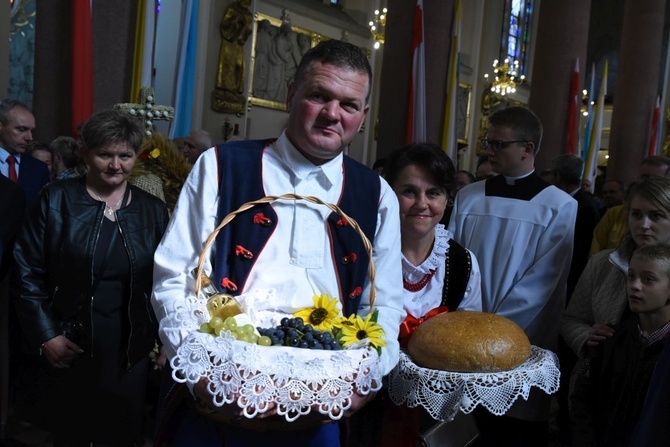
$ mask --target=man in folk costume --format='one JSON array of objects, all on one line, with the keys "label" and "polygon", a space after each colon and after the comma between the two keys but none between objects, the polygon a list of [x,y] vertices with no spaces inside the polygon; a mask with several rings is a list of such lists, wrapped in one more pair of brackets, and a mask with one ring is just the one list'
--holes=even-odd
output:
[{"label": "man in folk costume", "polygon": [[[534,159],[539,150],[542,134],[542,124],[533,112],[524,107],[511,107],[497,112],[488,117],[490,126],[482,143],[492,167],[500,175],[466,186],[457,195],[448,228],[454,239],[476,255],[482,272],[482,287],[483,311],[505,316],[518,324],[527,334],[532,344],[547,349],[556,350],[561,317],[565,304],[566,284],[572,253],[577,204],[569,195],[541,179],[535,172]],[[547,445],[550,397],[534,388],[528,401],[517,401],[506,415],[497,417],[485,411],[476,413],[482,445]]]},{"label": "man in folk costume", "polygon": [[[378,272],[375,283],[378,323],[384,328],[386,344],[380,358],[382,373],[387,374],[399,359],[398,328],[403,319],[398,202],[392,190],[375,172],[342,154],[361,127],[369,108],[371,69],[366,57],[357,46],[329,39],[305,53],[289,90],[287,104],[289,119],[287,129],[275,141],[237,141],[209,149],[199,158],[183,188],[165,238],[156,253],[153,304],[160,323],[160,336],[172,360],[186,334],[176,317],[175,306],[194,294],[194,280],[191,273],[208,237],[224,217],[244,203],[269,195],[292,193],[303,196],[315,196],[328,203],[334,203],[357,222],[371,242],[373,259]],[[340,298],[343,315],[366,315],[369,307],[368,255],[358,234],[325,207],[291,201],[278,201],[243,212],[221,230],[204,268],[218,287],[234,295],[258,290],[276,289],[277,308],[290,314],[302,307],[312,307],[312,296],[326,293]],[[262,419],[247,420],[245,429],[234,423],[217,423],[182,405],[168,424],[175,429],[169,437],[173,445],[252,445],[268,441],[275,445],[297,445],[339,446],[339,424],[327,420],[303,430],[263,432]],[[196,383],[187,383],[194,397],[201,402],[212,402],[205,378]],[[371,398],[355,392],[349,413],[361,407]],[[221,407],[220,412],[239,416],[240,409],[235,403]],[[291,424],[285,422],[283,430],[292,430]],[[168,395],[166,407],[173,402]]]}]

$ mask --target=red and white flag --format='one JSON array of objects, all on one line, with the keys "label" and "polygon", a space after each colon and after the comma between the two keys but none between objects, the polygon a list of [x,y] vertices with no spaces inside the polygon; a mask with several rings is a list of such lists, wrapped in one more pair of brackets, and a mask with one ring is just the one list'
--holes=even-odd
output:
[{"label": "red and white flag", "polygon": [[460,0],[456,0],[454,7],[454,12],[452,26],[452,35],[449,66],[447,76],[446,91],[445,110],[442,137],[442,148],[449,156],[455,165],[458,166],[458,140],[457,119],[460,57],[460,37],[461,13]]},{"label": "red and white flag", "polygon": [[577,59],[572,77],[570,95],[570,99],[568,111],[567,128],[567,135],[566,154],[577,154],[578,130],[578,119],[577,119],[580,107],[579,84],[579,57]]},{"label": "red and white flag", "polygon": [[426,104],[425,81],[425,54],[423,16],[423,0],[418,0],[415,8],[412,32],[412,44],[413,58],[412,71],[409,89],[408,112],[408,117],[406,139],[407,144],[426,141]]}]

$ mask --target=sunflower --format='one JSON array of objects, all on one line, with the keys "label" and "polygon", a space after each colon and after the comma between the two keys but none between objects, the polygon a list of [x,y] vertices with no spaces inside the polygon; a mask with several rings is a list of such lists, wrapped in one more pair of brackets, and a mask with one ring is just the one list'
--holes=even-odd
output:
[{"label": "sunflower", "polygon": [[367,338],[372,346],[378,350],[382,347],[386,346],[384,339],[384,330],[376,321],[376,315],[372,314],[368,314],[364,319],[357,315],[353,314],[347,319],[343,319],[341,323],[341,334],[340,343],[345,347],[350,346],[359,341]]},{"label": "sunflower", "polygon": [[309,324],[319,331],[330,331],[337,322],[340,311],[338,306],[339,301],[336,297],[330,298],[328,294],[314,295],[313,296],[314,307],[305,308],[301,309],[294,313],[294,317],[301,317],[307,325]]}]

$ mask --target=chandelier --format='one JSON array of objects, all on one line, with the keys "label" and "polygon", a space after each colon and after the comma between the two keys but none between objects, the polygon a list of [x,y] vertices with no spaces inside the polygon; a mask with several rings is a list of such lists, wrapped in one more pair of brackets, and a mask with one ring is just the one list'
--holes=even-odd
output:
[{"label": "chandelier", "polygon": [[[516,87],[523,83],[525,79],[525,75],[517,76],[519,63],[516,59],[510,64],[510,59],[505,59],[503,63],[499,65],[499,61],[497,59],[493,61],[494,75],[494,79],[490,81],[491,83],[491,91],[502,96],[516,92]],[[489,80],[489,74],[484,74],[485,79]]]},{"label": "chandelier", "polygon": [[375,41],[374,46],[375,49],[379,49],[384,43],[385,33],[385,28],[387,13],[387,8],[383,8],[381,11],[377,10],[374,11],[375,16],[374,21],[370,21],[368,25],[374,41]]}]

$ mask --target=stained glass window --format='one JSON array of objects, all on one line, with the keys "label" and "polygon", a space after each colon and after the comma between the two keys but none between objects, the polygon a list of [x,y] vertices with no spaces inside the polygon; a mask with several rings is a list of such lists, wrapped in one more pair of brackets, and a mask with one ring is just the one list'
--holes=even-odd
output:
[{"label": "stained glass window", "polygon": [[501,43],[500,60],[508,59],[519,62],[518,75],[526,75],[526,69],[529,63],[528,56],[528,44],[530,41],[531,23],[533,0],[505,0],[504,7],[502,36]]}]

